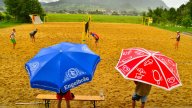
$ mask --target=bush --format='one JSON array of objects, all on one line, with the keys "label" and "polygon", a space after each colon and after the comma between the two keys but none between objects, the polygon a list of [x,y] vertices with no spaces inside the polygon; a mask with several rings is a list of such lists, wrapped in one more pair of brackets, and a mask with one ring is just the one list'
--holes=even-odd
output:
[{"label": "bush", "polygon": [[192,20],[191,22],[190,16],[185,16],[187,17],[184,17],[182,21],[182,25],[187,28],[190,27],[191,27]]},{"label": "bush", "polygon": [[0,21],[4,20],[4,17],[1,11],[0,13]]},{"label": "bush", "polygon": [[5,20],[9,21],[14,18],[9,14],[5,14]]},{"label": "bush", "polygon": [[112,15],[119,15],[118,12],[114,11],[113,10]]}]

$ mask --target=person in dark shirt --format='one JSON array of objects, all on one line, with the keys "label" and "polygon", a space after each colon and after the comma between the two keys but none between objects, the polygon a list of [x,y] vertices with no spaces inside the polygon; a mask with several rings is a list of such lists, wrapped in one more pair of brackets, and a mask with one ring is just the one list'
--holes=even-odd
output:
[{"label": "person in dark shirt", "polygon": [[180,38],[180,33],[181,32],[177,31],[176,41],[175,45],[175,49],[178,49]]},{"label": "person in dark shirt", "polygon": [[35,42],[35,34],[37,33],[38,29],[36,29],[29,33],[30,35],[31,41],[34,42]]}]

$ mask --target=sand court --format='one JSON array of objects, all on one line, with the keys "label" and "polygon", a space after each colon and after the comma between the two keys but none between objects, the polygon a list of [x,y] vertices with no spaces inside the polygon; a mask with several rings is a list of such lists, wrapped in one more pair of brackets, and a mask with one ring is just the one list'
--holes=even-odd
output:
[{"label": "sand court", "polygon": [[[187,35],[181,34],[181,39],[179,49],[175,51],[174,46],[175,40],[169,38],[176,37],[176,33],[156,28],[138,24],[110,23],[97,23],[91,22],[91,30],[101,36],[97,47],[95,46],[94,39],[90,36],[87,40],[88,47],[102,58],[100,63],[99,63],[92,81],[70,90],[75,94],[84,95],[99,95],[99,90],[103,89],[105,97],[105,101],[96,104],[101,108],[131,108],[131,97],[134,91],[134,85],[133,81],[124,79],[120,73],[114,69],[118,61],[122,49],[134,47],[142,47],[149,50],[159,51],[165,55],[173,59],[178,65],[178,70],[180,77],[183,86],[174,89],[170,91],[167,91],[153,86],[147,101],[146,108],[192,108],[192,73],[192,37]],[[67,23],[60,23],[55,22],[51,23],[48,23],[37,25],[38,31],[36,35],[36,43],[31,42],[29,34],[35,27],[31,24],[27,24],[19,25],[14,27],[0,29],[0,107],[3,106],[15,106],[15,103],[20,102],[36,102],[35,98],[38,93],[55,93],[53,92],[45,91],[37,89],[32,89],[29,84],[29,78],[27,72],[25,71],[24,64],[36,54],[42,48],[62,42],[68,42],[81,43],[81,36],[83,28],[81,23],[75,23],[71,22]],[[71,101],[71,108],[89,108],[93,106],[88,102],[81,102]],[[13,51],[12,45],[9,39],[9,35],[13,28],[16,28],[16,47]],[[52,102],[51,108],[56,108],[56,102]],[[65,101],[61,104],[65,105]],[[141,106],[138,101],[138,106]]]}]

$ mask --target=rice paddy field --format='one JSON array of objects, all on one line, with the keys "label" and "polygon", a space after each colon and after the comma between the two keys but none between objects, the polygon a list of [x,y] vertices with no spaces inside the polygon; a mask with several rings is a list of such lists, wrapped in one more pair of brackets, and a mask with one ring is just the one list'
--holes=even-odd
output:
[{"label": "rice paddy field", "polygon": [[[153,86],[148,98],[148,102],[146,104],[146,108],[192,108],[192,53],[192,37],[187,35],[181,34],[181,39],[178,50],[174,49],[175,39],[170,39],[175,37],[177,33],[139,24],[117,23],[100,23],[92,22],[90,30],[100,35],[99,45],[96,47],[92,38],[92,37],[87,38],[86,43],[90,49],[100,56],[102,60],[98,65],[93,79],[91,82],[81,85],[71,90],[74,94],[81,95],[99,95],[99,91],[102,89],[104,91],[105,101],[99,102],[97,104],[98,108],[131,108],[131,97],[134,91],[135,85],[133,81],[124,79],[120,73],[115,68],[119,58],[122,49],[137,47],[141,47],[149,50],[158,51],[175,60],[178,65],[178,70],[182,84],[183,85],[170,91],[167,91]],[[26,24],[15,26],[16,32],[16,40],[17,42],[16,49],[12,49],[12,45],[9,39],[9,36],[13,27],[3,28],[0,29],[0,108],[43,108],[43,104],[37,105],[14,105],[17,103],[43,102],[44,101],[34,99],[40,93],[49,93],[56,94],[53,92],[30,88],[28,73],[25,71],[24,64],[34,56],[42,48],[62,42],[66,42],[81,43],[81,36],[83,29],[83,23],[77,22],[50,22],[36,26],[39,30],[36,35],[36,42],[32,43],[28,34],[34,29],[34,25],[30,24]],[[88,102],[71,101],[71,108],[93,108],[92,104]],[[57,101],[51,101],[51,108],[56,108]],[[137,102],[137,108],[140,108],[140,102]],[[65,101],[61,104],[65,107]]]}]

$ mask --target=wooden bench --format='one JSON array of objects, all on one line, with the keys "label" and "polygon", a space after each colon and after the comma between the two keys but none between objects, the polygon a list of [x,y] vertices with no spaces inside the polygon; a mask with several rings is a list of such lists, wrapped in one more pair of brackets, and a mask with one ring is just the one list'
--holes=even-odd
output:
[{"label": "wooden bench", "polygon": [[[75,98],[72,100],[70,101],[89,101],[93,102],[93,104],[94,108],[96,108],[96,101],[104,101],[104,95],[103,97],[99,96],[87,96],[79,95],[75,95]],[[57,100],[56,95],[57,94],[38,94],[36,97],[36,99],[40,99],[45,101],[45,108],[49,108],[50,100]],[[65,98],[62,99],[65,100]]]}]

